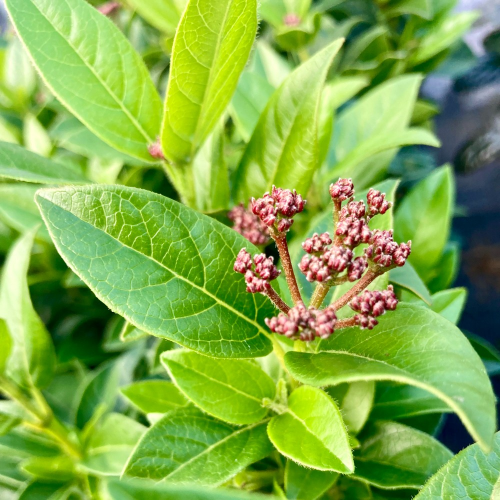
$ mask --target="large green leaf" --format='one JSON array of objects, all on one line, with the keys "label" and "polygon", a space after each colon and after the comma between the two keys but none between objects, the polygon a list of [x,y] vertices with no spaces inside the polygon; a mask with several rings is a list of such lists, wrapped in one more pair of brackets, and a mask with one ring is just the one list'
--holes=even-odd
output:
[{"label": "large green leaf", "polygon": [[319,144],[318,133],[319,111],[325,81],[329,68],[344,40],[337,40],[318,53],[288,76],[272,97],[261,116],[238,168],[236,180],[236,195],[238,200],[246,201],[252,196],[258,196],[271,189],[273,184],[280,187],[294,189],[303,194],[307,192],[319,160]]},{"label": "large green leaf", "polygon": [[290,396],[286,410],[272,419],[268,427],[268,434],[275,447],[285,456],[301,465],[324,471],[334,471],[346,474],[352,473],[354,468],[352,453],[346,428],[339,410],[334,401],[323,391],[314,387],[304,385],[295,390]]},{"label": "large green leaf", "polygon": [[172,483],[177,483],[216,486],[225,482],[249,465],[266,457],[273,450],[266,434],[267,421],[243,427],[238,427],[218,421],[192,408],[176,410],[168,413],[148,430],[139,443],[130,458],[124,470],[124,476],[145,478]]},{"label": "large green leaf", "polygon": [[0,178],[36,183],[47,184],[63,184],[84,183],[89,182],[84,176],[61,164],[49,160],[31,152],[19,146],[3,142],[0,142]]},{"label": "large green leaf", "polygon": [[105,416],[92,433],[86,447],[85,454],[82,464],[85,469],[90,471],[94,474],[101,475],[120,475],[124,466],[137,443],[147,429],[143,425],[130,418],[118,413],[112,413]]},{"label": "large green leaf", "polygon": [[424,389],[410,385],[390,382],[382,382],[377,384],[377,389],[375,403],[370,418],[376,420],[392,420],[427,415],[433,413],[446,413],[451,411],[448,405],[440,399]]},{"label": "large green leaf", "polygon": [[12,339],[12,350],[6,368],[8,376],[18,384],[24,387],[44,387],[49,383],[53,375],[55,367],[55,353],[51,338],[42,321],[34,309],[31,300],[28,287],[27,276],[32,248],[37,227],[19,238],[10,251],[3,268],[0,289],[0,315],[5,321]]},{"label": "large green leaf", "polygon": [[37,200],[56,247],[67,263],[106,305],[137,327],[154,335],[172,340],[182,345],[211,355],[223,357],[259,357],[270,352],[272,346],[264,326],[264,318],[273,315],[274,307],[265,297],[246,293],[244,280],[232,270],[237,253],[244,247],[254,254],[257,250],[240,235],[218,222],[157,194],[136,189],[121,187],[86,186],[79,188],[46,189],[40,191]]},{"label": "large green leaf", "polygon": [[496,432],[492,451],[488,454],[484,453],[477,444],[468,447],[451,459],[439,472],[433,476],[414,500],[453,500],[461,498],[479,500],[496,500],[500,491],[498,482],[500,475],[500,432]]},{"label": "large green leaf", "polygon": [[354,474],[356,478],[380,488],[394,489],[421,488],[427,479],[432,475],[452,457],[452,453],[437,440],[425,433],[396,422],[377,422],[363,431],[360,440],[362,444],[360,448],[355,454],[356,469]]},{"label": "large green leaf", "polygon": [[8,358],[9,358],[12,348],[12,339],[8,329],[7,323],[4,319],[0,318],[0,344],[2,348],[0,352],[0,375],[2,375],[6,367]]},{"label": "large green leaf", "polygon": [[276,392],[273,380],[253,361],[216,359],[201,355],[192,351],[175,349],[162,354],[161,360],[173,381],[190,400],[206,412],[222,420],[236,424],[249,424],[257,422],[265,417],[267,410],[263,405],[263,398],[273,400]]},{"label": "large green leaf", "polygon": [[429,269],[440,260],[449,237],[454,199],[454,182],[451,167],[447,166],[438,169],[414,187],[402,201],[395,215],[395,240],[400,241],[412,240],[412,250],[410,261],[423,278],[429,273]]},{"label": "large green leaf", "polygon": [[425,302],[430,305],[432,301],[431,296],[426,286],[410,262],[406,262],[404,266],[392,269],[389,273],[389,281],[394,284],[406,289],[412,292]]},{"label": "large green leaf", "polygon": [[486,449],[491,445],[495,428],[495,411],[494,396],[484,366],[466,338],[452,323],[425,307],[401,303],[397,310],[381,317],[379,324],[372,332],[355,328],[343,330],[321,344],[322,352],[315,354],[295,352],[288,352],[285,357],[286,365],[293,376],[304,383],[322,386],[362,380],[391,380],[416,386],[426,390],[443,400],[451,409],[457,413],[472,436]]},{"label": "large green leaf", "polygon": [[124,36],[113,23],[84,0],[8,0],[6,4],[17,32],[27,48],[33,61],[51,90],[61,102],[100,138],[120,151],[146,161],[152,160],[147,147],[153,142],[160,131],[161,113],[161,101],[144,64]]},{"label": "large green leaf", "polygon": [[453,288],[455,289],[444,290],[433,295],[432,298],[432,309],[456,325],[459,321],[467,298],[467,290],[464,288]]},{"label": "large green leaf", "polygon": [[126,0],[126,3],[135,9],[139,14],[153,26],[169,36],[174,35],[184,9],[189,0]]},{"label": "large green leaf", "polygon": [[107,483],[107,490],[110,500],[218,500],[272,500],[274,497],[246,493],[235,490],[228,490],[220,489],[214,490],[200,487],[178,486],[166,483],[156,484],[144,480],[124,481],[113,480]]},{"label": "large green leaf", "polygon": [[290,500],[315,500],[321,497],[326,491],[330,489],[339,477],[338,473],[327,471],[320,471],[313,469],[303,467],[288,459],[285,470],[285,482],[286,498]]},{"label": "large green leaf", "polygon": [[146,380],[134,383],[121,389],[121,393],[139,409],[145,413],[164,413],[180,407],[186,406],[188,402],[173,383],[163,380]]},{"label": "large green leaf", "polygon": [[384,174],[397,149],[394,143],[394,149],[371,156],[356,164],[351,163],[348,172],[335,166],[357,155],[357,151],[370,150],[374,152],[379,140],[389,141],[403,133],[410,122],[421,81],[421,75],[406,75],[389,80],[369,92],[339,115],[334,128],[330,149],[327,161],[329,168],[328,174],[324,174],[323,178],[329,181],[345,175],[351,176],[357,188],[367,188]]},{"label": "large green leaf", "polygon": [[239,77],[247,61],[257,31],[257,9],[256,0],[220,0],[216,2],[205,2],[198,0],[191,0],[188,5],[177,30],[173,47],[173,57],[166,99],[162,135],[163,151],[167,159],[174,163],[182,164],[191,161],[196,153],[216,124],[230,101],[238,82]]}]

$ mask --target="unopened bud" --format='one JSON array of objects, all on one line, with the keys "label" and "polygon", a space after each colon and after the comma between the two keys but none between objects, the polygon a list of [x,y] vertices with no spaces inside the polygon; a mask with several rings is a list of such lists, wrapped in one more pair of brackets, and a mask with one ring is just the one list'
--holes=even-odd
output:
[{"label": "unopened bud", "polygon": [[323,252],[327,249],[325,248],[333,242],[328,232],[318,235],[318,233],[314,233],[313,236],[305,240],[302,244],[303,249],[308,253],[318,253]]},{"label": "unopened bud", "polygon": [[344,179],[340,178],[336,183],[330,185],[329,191],[332,198],[332,200],[341,202],[346,200],[354,196],[354,187],[352,179]]},{"label": "unopened bud", "polygon": [[372,216],[379,214],[383,214],[387,212],[391,208],[392,204],[385,199],[386,194],[376,190],[370,189],[367,194],[367,199],[370,212]]}]

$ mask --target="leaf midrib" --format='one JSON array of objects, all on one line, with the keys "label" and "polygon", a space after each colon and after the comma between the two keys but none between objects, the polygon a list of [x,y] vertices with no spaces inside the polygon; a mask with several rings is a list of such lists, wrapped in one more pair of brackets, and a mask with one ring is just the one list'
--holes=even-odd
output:
[{"label": "leaf midrib", "polygon": [[174,470],[165,476],[159,483],[166,481],[170,477],[174,475],[191,463],[211,451],[225,442],[236,436],[240,434],[251,430],[270,421],[270,418],[259,421],[252,425],[247,426],[237,430],[233,432],[221,440],[214,443],[208,447],[200,453],[192,457]]},{"label": "leaf midrib", "polygon": [[[84,67],[88,68],[98,81],[127,116],[132,123],[146,140],[148,144],[154,143],[154,141],[135,118],[131,112],[124,105],[112,91],[90,64],[84,59],[71,43],[68,39],[67,40],[51,21],[34,2],[31,2],[34,7],[53,29],[58,36],[68,45],[83,63]],[[47,80],[47,83],[50,88],[54,88],[51,84],[49,85]],[[59,92],[54,91],[55,94],[59,96]]]},{"label": "leaf midrib", "polygon": [[[153,258],[142,253],[119,240],[105,231],[82,219],[70,211],[56,204],[51,200],[40,195],[44,199],[59,209],[69,213],[82,222],[92,228],[105,234],[122,245],[132,251],[150,260],[160,267],[162,267],[177,278],[187,283],[194,288],[199,290],[207,295],[211,298],[218,304],[226,308],[233,313],[254,326],[258,329],[258,333],[253,337],[246,338],[240,341],[231,339],[231,342],[246,342],[256,337],[262,332],[268,339],[270,334],[267,334],[257,322],[244,315],[227,303],[220,300],[220,299],[204,288],[190,281],[167,267],[162,263]],[[130,323],[134,324],[132,320]],[[141,328],[138,325],[137,328]]]}]

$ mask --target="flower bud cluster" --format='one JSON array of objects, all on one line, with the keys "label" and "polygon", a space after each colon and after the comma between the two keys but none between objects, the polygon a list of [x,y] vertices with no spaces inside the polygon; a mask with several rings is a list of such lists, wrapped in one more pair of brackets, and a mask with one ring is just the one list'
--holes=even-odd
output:
[{"label": "flower bud cluster", "polygon": [[241,204],[234,207],[228,214],[228,218],[233,221],[233,229],[241,234],[253,244],[256,245],[264,245],[268,243],[270,239],[269,232],[267,226],[263,224],[260,218],[245,208],[243,204]]},{"label": "flower bud cluster", "polygon": [[270,282],[278,277],[281,272],[275,267],[273,257],[268,257],[264,254],[258,254],[252,259],[251,255],[244,249],[240,249],[234,265],[234,270],[239,273],[244,274],[247,287],[247,292],[252,293],[261,293],[265,294],[271,287]]},{"label": "flower bud cluster", "polygon": [[372,291],[366,290],[360,295],[353,298],[349,304],[352,309],[360,314],[355,315],[356,324],[357,324],[363,329],[373,329],[378,323],[376,318],[382,315],[388,310],[395,310],[397,306],[398,301],[393,289],[393,285],[389,285],[386,291]]},{"label": "flower bud cluster", "polygon": [[411,241],[399,244],[394,241],[392,230],[385,231],[377,230],[374,233],[370,242],[370,246],[365,249],[365,256],[379,267],[384,268],[389,268],[395,266],[402,267],[405,263],[411,252]]},{"label": "flower bud cluster", "polygon": [[317,337],[325,339],[334,333],[337,318],[335,312],[331,307],[319,310],[312,307],[306,308],[303,303],[299,303],[295,307],[291,308],[287,315],[281,313],[276,317],[264,320],[272,332],[282,335],[292,339],[299,339],[303,341],[312,341]]},{"label": "flower bud cluster", "polygon": [[254,214],[259,217],[263,224],[268,227],[275,227],[279,233],[284,233],[288,231],[293,223],[293,217],[298,213],[303,211],[306,201],[294,190],[283,189],[273,186],[271,194],[267,193],[261,198],[256,199],[252,197],[251,204],[251,209]]},{"label": "flower bud cluster", "polygon": [[148,151],[151,156],[155,159],[161,160],[165,160],[165,156],[164,156],[161,144],[160,138],[156,138],[158,139],[153,143],[148,146]]},{"label": "flower bud cluster", "polygon": [[336,183],[330,185],[329,191],[333,201],[341,202],[353,197],[355,192],[353,183],[351,179],[344,179],[340,178]]},{"label": "flower bud cluster", "polygon": [[372,188],[368,191],[367,195],[367,199],[368,205],[370,211],[370,215],[373,216],[379,214],[384,214],[392,207],[392,203],[387,201],[385,198],[385,194]]}]

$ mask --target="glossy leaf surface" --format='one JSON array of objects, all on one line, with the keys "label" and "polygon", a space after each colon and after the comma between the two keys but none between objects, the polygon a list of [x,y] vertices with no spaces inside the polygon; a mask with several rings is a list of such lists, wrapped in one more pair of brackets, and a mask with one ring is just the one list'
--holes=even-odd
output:
[{"label": "glossy leaf surface", "polygon": [[147,146],[153,143],[160,130],[161,112],[161,101],[144,64],[125,37],[112,22],[84,0],[9,0],[6,5],[18,33],[28,50],[33,61],[51,90],[63,104],[100,138],[120,151],[147,161],[151,161]]},{"label": "glossy leaf surface", "polygon": [[177,483],[216,486],[225,482],[249,465],[267,456],[273,450],[266,434],[267,421],[244,427],[238,427],[218,421],[196,409],[180,409],[167,414],[150,428],[141,440],[129,460],[124,472],[126,476],[152,479],[156,481],[164,480],[170,483]]},{"label": "glossy leaf surface", "polygon": [[257,422],[266,416],[267,410],[263,405],[263,398],[273,400],[275,395],[275,385],[272,379],[257,365],[253,361],[216,359],[201,355],[192,351],[175,349],[164,353],[161,357],[162,362],[174,382],[186,397],[206,412],[222,420],[236,424],[249,424]]},{"label": "glossy leaf surface", "polygon": [[243,246],[256,253],[248,241],[224,225],[159,195],[136,189],[121,187],[86,186],[88,187],[46,190],[40,191],[37,200],[56,247],[68,264],[105,304],[142,330],[207,354],[222,357],[259,357],[271,352],[271,343],[265,335],[264,318],[273,314],[273,305],[263,297],[246,293],[244,280],[232,268],[237,254]]},{"label": "glossy leaf surface", "polygon": [[328,490],[332,487],[339,477],[338,473],[326,471],[320,471],[300,466],[292,460],[288,460],[285,469],[285,482],[286,498],[290,500],[315,500],[319,498]]},{"label": "glossy leaf surface", "polygon": [[256,0],[220,0],[215,3],[198,0],[192,0],[188,4],[177,30],[173,48],[173,55],[165,106],[165,112],[162,130],[162,139],[163,151],[167,159],[174,163],[182,164],[192,160],[196,152],[211,132],[229,103],[237,85],[240,74],[247,62],[257,29],[257,7]]},{"label": "glossy leaf surface", "polygon": [[[487,450],[491,444],[495,427],[494,396],[485,370],[479,358],[461,332],[450,322],[424,307],[401,303],[396,310],[380,318],[380,324],[372,331],[353,329],[343,330],[321,345],[323,352],[315,354],[290,352],[285,355],[286,365],[294,377],[305,383],[322,386],[362,380],[390,380],[407,383],[425,389],[441,399],[457,413],[472,436]],[[446,351],[446,357],[441,356]]]},{"label": "glossy leaf surface", "polygon": [[280,453],[301,465],[319,470],[340,472],[350,474],[353,470],[353,459],[346,428],[337,405],[327,394],[319,389],[304,385],[295,390],[291,395],[288,402],[288,407],[285,412],[274,417],[269,424],[268,431],[269,437]]}]

